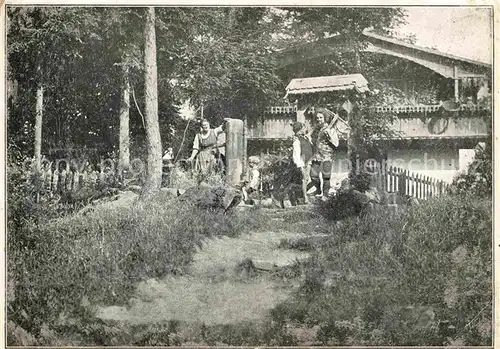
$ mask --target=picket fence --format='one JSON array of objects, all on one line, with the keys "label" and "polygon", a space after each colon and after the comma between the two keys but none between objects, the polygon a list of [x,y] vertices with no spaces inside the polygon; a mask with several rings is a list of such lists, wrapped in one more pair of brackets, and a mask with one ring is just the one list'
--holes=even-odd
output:
[{"label": "picket fence", "polygon": [[449,184],[443,181],[420,174],[411,173],[409,170],[391,166],[382,166],[378,163],[375,167],[374,175],[372,178],[372,185],[376,186],[379,191],[388,192],[398,192],[404,195],[425,200],[434,197],[438,197],[443,195],[448,191]]},{"label": "picket fence", "polygon": [[110,173],[94,171],[86,172],[70,171],[64,170],[60,171],[48,169],[42,171],[39,178],[40,182],[39,184],[41,188],[54,192],[76,191],[84,187],[94,187],[100,184],[108,184],[115,183],[116,179],[114,174]]},{"label": "picket fence", "polygon": [[[392,166],[384,166],[377,164],[372,167],[372,185],[382,192],[398,192],[404,195],[421,199],[426,199],[443,195],[447,192],[449,185],[443,181],[420,174],[416,174],[404,169]],[[54,192],[76,191],[84,187],[94,187],[100,184],[114,184],[118,181],[116,175],[112,172],[85,171],[83,172],[62,170],[62,171],[48,169],[43,171],[40,176],[40,188]]]}]

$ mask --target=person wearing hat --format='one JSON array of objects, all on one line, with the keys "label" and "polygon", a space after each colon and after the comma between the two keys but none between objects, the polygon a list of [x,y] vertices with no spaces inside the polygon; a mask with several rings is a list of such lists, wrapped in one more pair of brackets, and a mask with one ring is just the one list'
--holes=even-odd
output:
[{"label": "person wearing hat", "polygon": [[[311,135],[313,147],[313,155],[311,161],[311,179],[313,184],[317,189],[318,196],[322,196],[330,191],[330,177],[332,172],[334,151],[339,144],[338,134],[333,127],[339,118],[338,115],[334,114],[323,108],[317,108],[315,118],[315,122],[316,124]],[[327,121],[327,116],[331,118],[329,124]]]},{"label": "person wearing hat", "polygon": [[312,145],[311,141],[309,137],[306,133],[306,125],[300,122],[296,122],[292,124],[292,129],[294,133],[293,140],[293,147],[292,160],[293,162],[301,172],[301,182],[303,198],[305,203],[310,203],[307,195],[307,188],[309,180],[310,163],[313,153]]}]

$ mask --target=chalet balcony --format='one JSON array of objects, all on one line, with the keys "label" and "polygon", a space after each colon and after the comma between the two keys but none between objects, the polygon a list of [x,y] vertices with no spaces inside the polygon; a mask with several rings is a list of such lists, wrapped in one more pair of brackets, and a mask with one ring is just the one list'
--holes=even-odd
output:
[{"label": "chalet balcony", "polygon": [[[480,105],[462,104],[457,111],[449,112],[442,109],[441,105],[414,105],[378,106],[373,108],[374,113],[392,113],[397,117],[393,124],[394,130],[399,132],[400,138],[409,139],[484,138],[488,136],[488,126],[483,116],[491,112],[490,108]],[[295,104],[285,106],[273,106],[267,108],[262,118],[248,123],[247,128],[247,138],[252,139],[270,140],[275,139],[286,139],[294,135],[290,124],[297,120],[297,108]],[[310,123],[306,119],[306,124]]]}]

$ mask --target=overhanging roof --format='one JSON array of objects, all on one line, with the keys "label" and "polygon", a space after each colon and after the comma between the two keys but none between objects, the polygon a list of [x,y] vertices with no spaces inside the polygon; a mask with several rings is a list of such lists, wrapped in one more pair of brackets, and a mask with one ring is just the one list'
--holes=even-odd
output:
[{"label": "overhanging roof", "polygon": [[491,64],[458,56],[450,54],[434,49],[419,46],[405,42],[401,40],[396,39],[377,34],[371,31],[365,30],[363,33],[364,36],[382,41],[396,45],[401,46],[418,51],[450,59],[452,60],[465,62],[473,65],[482,66],[487,68],[491,68]]},{"label": "overhanging roof", "polygon": [[306,78],[292,79],[286,88],[287,95],[316,93],[320,92],[341,91],[351,90],[354,89],[360,93],[369,91],[367,80],[360,74],[350,74],[348,75],[343,75],[327,76]]},{"label": "overhanging roof", "polygon": [[[492,65],[488,63],[473,60],[449,54],[432,49],[426,48],[411,44],[395,39],[376,34],[370,31],[364,31],[361,39],[366,45],[362,51],[384,54],[411,61],[432,70],[441,75],[448,78],[455,78],[484,77],[491,74]],[[343,35],[338,35],[322,39],[288,48],[279,52],[279,66],[282,67],[300,62],[305,62],[320,57],[326,57],[338,52],[347,52],[351,50],[348,45],[346,39]],[[457,77],[454,71],[455,66],[457,69]]]}]

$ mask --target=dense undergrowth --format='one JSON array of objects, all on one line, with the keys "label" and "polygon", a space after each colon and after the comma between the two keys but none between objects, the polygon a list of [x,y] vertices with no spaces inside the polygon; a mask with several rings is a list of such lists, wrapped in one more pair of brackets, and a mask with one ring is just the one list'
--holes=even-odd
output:
[{"label": "dense undergrowth", "polygon": [[[147,202],[135,201],[130,205],[104,204],[79,212],[64,204],[51,205],[51,201],[36,203],[33,188],[14,171],[9,174],[8,239],[8,319],[25,329],[35,338],[36,345],[177,345],[185,343],[220,345],[490,345],[492,305],[491,258],[492,221],[491,198],[462,193],[429,200],[419,206],[403,209],[396,215],[378,213],[348,218],[336,223],[322,217],[320,212],[284,212],[282,220],[271,220],[259,209],[235,213],[201,209],[189,201],[180,201],[163,192]],[[328,236],[283,243],[281,247],[312,251],[312,258],[276,272],[275,278],[300,279],[300,287],[290,298],[273,309],[269,317],[260,322],[223,325],[186,324],[178,322],[139,326],[105,322],[93,318],[92,304],[125,304],[139,280],[169,274],[182,274],[201,240],[206,236],[233,235],[257,229],[321,233]]]},{"label": "dense undergrowth", "polygon": [[253,228],[261,222],[258,209],[240,214],[227,213],[220,210],[201,209],[189,200],[180,201],[167,193],[161,193],[146,202],[138,200],[135,194],[129,192],[129,200],[136,200],[131,204],[107,203],[76,212],[67,208],[64,204],[51,205],[49,200],[37,202],[34,187],[22,177],[16,178],[17,171],[10,171],[9,186],[8,229],[8,319],[26,330],[35,337],[39,337],[45,331],[78,319],[91,320],[91,304],[123,303],[129,299],[136,283],[143,279],[171,274],[182,274],[184,267],[188,265],[196,248],[204,237],[223,235],[233,236]]},{"label": "dense undergrowth", "polygon": [[480,198],[462,195],[445,197],[428,201],[423,205],[408,209],[395,216],[377,214],[345,220],[341,224],[331,225],[330,236],[319,242],[305,240],[296,247],[313,251],[313,258],[300,266],[303,280],[300,288],[293,297],[278,306],[273,312],[274,320],[316,329],[314,338],[317,343],[327,345],[441,345],[451,344],[480,345],[491,345],[492,279],[491,239],[492,233],[491,198]]}]

